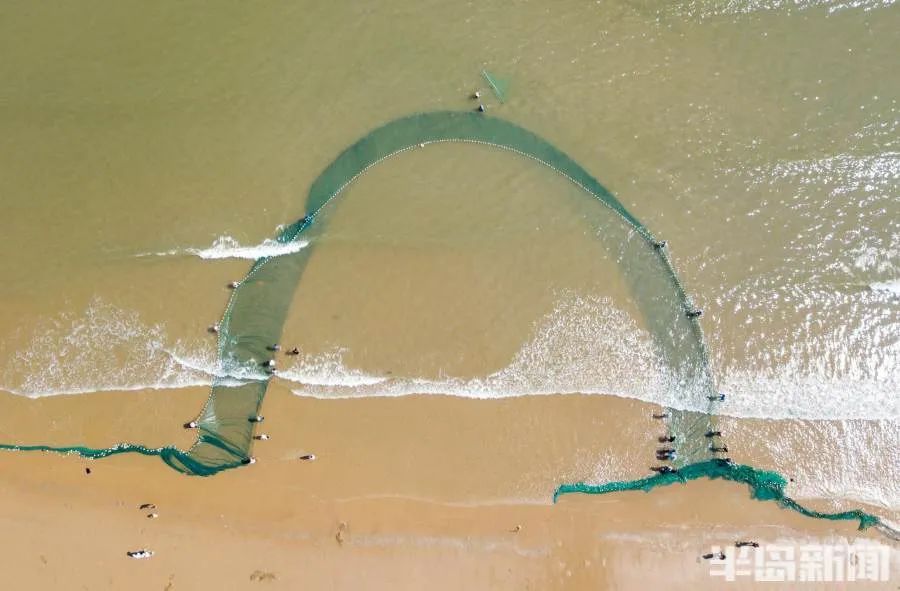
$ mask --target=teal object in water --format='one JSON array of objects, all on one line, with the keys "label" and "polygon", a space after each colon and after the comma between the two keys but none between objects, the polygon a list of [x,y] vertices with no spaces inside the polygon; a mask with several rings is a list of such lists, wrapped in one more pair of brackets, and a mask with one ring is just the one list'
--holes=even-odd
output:
[{"label": "teal object in water", "polygon": [[508,91],[508,84],[507,82],[496,77],[485,69],[486,70],[482,70],[482,76],[488,84],[497,98],[502,103],[506,102]]}]

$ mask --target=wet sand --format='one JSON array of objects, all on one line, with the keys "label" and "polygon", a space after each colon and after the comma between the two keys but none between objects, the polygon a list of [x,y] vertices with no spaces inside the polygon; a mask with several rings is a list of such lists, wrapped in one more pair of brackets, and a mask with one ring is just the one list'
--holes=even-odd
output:
[{"label": "wet sand", "polygon": [[[739,539],[825,543],[861,536],[884,541],[876,532],[857,532],[853,523],[816,521],[750,498],[746,487],[735,483],[699,481],[644,493],[565,497],[551,505],[554,482],[603,475],[602,459],[611,451],[635,466],[617,441],[627,430],[631,441],[643,441],[633,453],[652,454],[652,444],[634,436],[637,431],[655,437],[658,424],[647,416],[652,407],[636,401],[596,396],[532,397],[482,402],[438,396],[330,401],[297,398],[275,384],[266,401],[264,430],[274,437],[255,446],[258,464],[209,478],[183,477],[155,458],[121,456],[95,461],[49,454],[0,453],[0,526],[5,533],[0,554],[9,588],[166,589],[252,588],[379,589],[575,589],[722,588],[699,557],[714,544],[726,546]],[[49,398],[12,405],[16,441],[107,443],[140,434],[146,444],[185,443],[191,433],[180,430],[180,420],[196,409],[204,390]],[[546,447],[539,444],[549,426],[562,424],[562,413],[571,423],[569,436],[557,432]],[[130,560],[124,553],[142,547],[157,553],[150,561]],[[47,432],[39,416],[72,416]],[[147,519],[139,504],[156,503],[159,519]],[[309,450],[319,456],[314,463],[295,459]],[[74,397],[83,415],[65,412]],[[855,583],[853,589],[894,587]],[[751,584],[738,579],[736,590]]]}]

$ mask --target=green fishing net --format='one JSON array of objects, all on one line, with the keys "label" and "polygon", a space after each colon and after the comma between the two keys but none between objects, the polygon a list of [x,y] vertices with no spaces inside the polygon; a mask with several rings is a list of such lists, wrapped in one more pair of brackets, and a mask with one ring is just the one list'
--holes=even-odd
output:
[{"label": "green fishing net", "polygon": [[[276,239],[284,244],[299,239],[318,220],[318,213],[364,172],[384,159],[437,142],[468,142],[509,150],[542,164],[578,186],[586,198],[596,201],[599,240],[618,257],[643,321],[670,378],[670,397],[681,408],[707,408],[707,412],[668,411],[668,429],[680,441],[674,474],[662,474],[636,481],[595,486],[581,484],[560,486],[554,497],[571,492],[603,493],[618,490],[645,489],[704,476],[747,482],[757,498],[778,500],[782,505],[818,517],[827,516],[804,509],[783,495],[783,482],[778,475],[713,459],[704,433],[713,426],[716,393],[710,371],[706,349],[697,319],[688,314],[693,308],[668,258],[665,246],[582,166],[546,140],[509,121],[475,112],[430,112],[397,119],[368,133],[341,153],[310,186],[302,218],[282,229]],[[267,364],[276,358],[271,346],[278,342],[294,292],[314,248],[313,244],[295,253],[258,259],[233,291],[218,328],[218,374],[208,399],[197,419],[199,434],[196,443],[185,452],[172,447],[152,449],[125,443],[106,449],[5,445],[0,448],[19,450],[47,450],[98,458],[126,452],[160,456],[166,463],[183,473],[206,476],[241,465],[250,458],[255,424],[273,371]],[[826,517],[859,519],[862,527],[877,522],[877,518],[854,511]],[[506,90],[503,84],[485,71],[483,75],[502,101]]]}]

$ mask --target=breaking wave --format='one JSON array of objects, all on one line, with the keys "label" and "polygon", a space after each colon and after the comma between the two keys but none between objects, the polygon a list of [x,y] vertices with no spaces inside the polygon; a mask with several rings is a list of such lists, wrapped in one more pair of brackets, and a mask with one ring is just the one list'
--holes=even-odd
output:
[{"label": "breaking wave", "polygon": [[[684,410],[702,411],[674,394],[648,333],[605,298],[562,293],[554,309],[536,323],[531,337],[504,367],[481,377],[405,376],[346,366],[342,349],[283,358],[276,376],[297,395],[319,398],[380,397],[429,394],[489,399],[519,396],[579,393],[628,397]],[[95,299],[81,315],[64,314],[40,323],[22,348],[6,355],[7,366],[0,368],[0,390],[31,397],[111,391],[197,387],[220,383],[240,383],[267,378],[259,367],[217,362],[213,341],[204,335],[193,339],[177,339],[168,335],[164,326],[144,323],[138,314]],[[728,394],[720,413],[732,417],[778,419],[900,419],[900,404],[894,394],[900,386],[893,372],[876,371],[838,374],[798,363],[721,367],[720,389]]]},{"label": "breaking wave", "polygon": [[279,256],[298,252],[309,245],[309,241],[293,241],[285,243],[270,239],[266,239],[260,244],[248,246],[242,246],[235,238],[225,235],[216,239],[209,248],[194,248],[174,249],[162,252],[146,254],[138,256],[183,256],[187,255],[209,260],[226,259],[239,259],[254,260],[262,258]]}]

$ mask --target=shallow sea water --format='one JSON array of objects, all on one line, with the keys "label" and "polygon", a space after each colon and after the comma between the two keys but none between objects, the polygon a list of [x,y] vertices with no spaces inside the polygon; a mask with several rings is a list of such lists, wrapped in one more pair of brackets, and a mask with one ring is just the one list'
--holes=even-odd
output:
[{"label": "shallow sea water", "polygon": [[[86,8],[12,3],[0,9],[0,123],[0,299],[0,389],[18,396],[182,388],[210,383],[216,371],[214,346],[203,330],[220,316],[227,297],[224,284],[245,274],[252,257],[271,253],[277,226],[300,218],[308,185],[341,150],[373,128],[414,111],[474,108],[468,94],[480,89],[489,112],[535,131],[582,163],[656,234],[669,240],[674,267],[701,308],[717,383],[729,396],[722,408],[742,445],[763,448],[768,468],[822,476],[803,496],[858,499],[898,511],[897,462],[870,457],[873,447],[894,458],[900,444],[900,153],[898,145],[900,12],[894,2],[481,2],[475,3],[397,2],[383,8],[347,3],[286,7],[220,3],[216,11],[179,4],[100,1]],[[480,146],[435,145],[374,167],[324,213],[329,219],[294,301],[284,337],[305,351],[282,375],[297,395],[321,397],[448,394],[478,398],[585,393],[667,403],[647,335],[616,261],[600,244],[590,208],[575,188],[530,161]],[[509,83],[507,101],[499,102],[480,76],[484,67]],[[803,453],[812,444],[825,451],[826,464]]]}]

